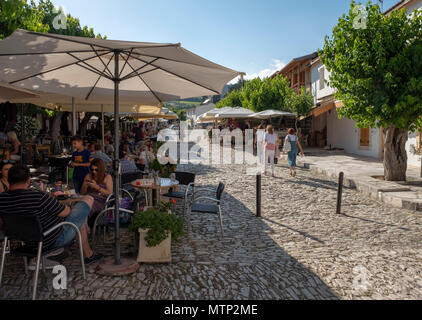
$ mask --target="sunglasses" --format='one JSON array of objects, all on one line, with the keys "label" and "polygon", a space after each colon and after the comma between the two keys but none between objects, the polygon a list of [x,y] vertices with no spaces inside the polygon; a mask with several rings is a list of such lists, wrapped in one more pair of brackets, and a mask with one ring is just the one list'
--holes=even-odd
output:
[{"label": "sunglasses", "polygon": [[91,168],[91,171],[94,172],[99,172],[99,169],[97,168]]},{"label": "sunglasses", "polygon": [[7,160],[3,160],[2,163],[7,164],[15,164],[16,162],[17,161]]}]

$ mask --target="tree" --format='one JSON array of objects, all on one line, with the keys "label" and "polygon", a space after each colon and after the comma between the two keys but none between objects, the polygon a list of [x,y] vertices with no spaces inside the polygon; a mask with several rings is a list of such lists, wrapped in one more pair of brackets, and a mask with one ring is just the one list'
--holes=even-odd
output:
[{"label": "tree", "polygon": [[243,105],[242,104],[242,100],[241,96],[242,96],[241,90],[233,90],[223,99],[219,101],[216,105],[216,108],[222,108],[228,106],[234,107]]},{"label": "tree", "polygon": [[[417,130],[422,124],[422,13],[415,11],[413,17],[407,16],[405,9],[391,12],[388,16],[384,16],[377,5],[366,4],[367,18],[361,20],[363,10],[353,1],[348,15],[344,14],[334,28],[332,36],[325,38],[325,45],[320,54],[321,59],[331,73],[328,84],[337,90],[335,97],[344,102],[344,107],[338,110],[340,117],[346,116],[357,122],[358,127],[376,127],[383,128],[384,140],[384,163],[385,179],[389,181],[406,181],[407,161],[407,155],[405,145],[408,139],[408,132]],[[355,23],[360,21],[364,23],[360,26]]]},{"label": "tree", "polygon": [[291,103],[294,96],[294,92],[290,87],[288,81],[284,76],[280,75],[272,79],[270,78],[263,78],[265,79],[256,78],[252,80],[246,81],[243,88],[232,91],[222,100],[215,106],[218,108],[229,106],[233,107],[240,106],[258,112],[271,109],[286,111],[291,111],[292,107]]},{"label": "tree", "polygon": [[311,92],[306,92],[305,88],[301,86],[300,94],[295,95],[293,96],[291,106],[292,104],[292,110],[296,113],[298,117],[296,119],[296,129],[297,131],[297,126],[298,118],[301,116],[308,116],[311,110],[314,105],[314,98]]},{"label": "tree", "polygon": [[21,28],[31,31],[42,32],[49,32],[49,26],[43,22],[45,14],[36,7],[33,1],[29,4],[25,1],[19,0],[0,0],[0,41],[12,34],[16,29]]}]

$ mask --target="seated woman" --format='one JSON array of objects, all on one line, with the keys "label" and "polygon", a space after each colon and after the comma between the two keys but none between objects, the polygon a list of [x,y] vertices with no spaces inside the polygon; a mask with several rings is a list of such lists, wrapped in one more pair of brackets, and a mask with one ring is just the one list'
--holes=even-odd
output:
[{"label": "seated woman", "polygon": [[0,163],[0,175],[1,173],[0,180],[0,193],[7,192],[9,189],[8,175],[9,169],[13,167],[14,164],[13,161],[11,161],[5,160]]},{"label": "seated woman", "polygon": [[113,192],[113,181],[111,176],[106,173],[104,161],[98,158],[91,161],[90,168],[90,173],[86,175],[85,179],[80,192],[83,195],[89,195],[94,198],[94,202],[90,213],[88,217],[88,227],[93,228],[95,220],[98,215],[105,207],[107,197]]}]

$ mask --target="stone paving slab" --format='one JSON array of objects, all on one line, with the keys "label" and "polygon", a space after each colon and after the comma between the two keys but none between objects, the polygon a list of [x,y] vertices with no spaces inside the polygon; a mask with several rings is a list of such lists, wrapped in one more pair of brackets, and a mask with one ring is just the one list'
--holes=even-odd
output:
[{"label": "stone paving slab", "polygon": [[[384,175],[383,163],[375,159],[346,154],[338,151],[334,152],[321,150],[310,149],[311,155],[304,158],[298,157],[298,165],[325,176],[330,179],[338,181],[340,171],[345,173],[344,185],[348,187],[355,188],[360,192],[374,199],[382,201],[394,207],[408,209],[416,211],[422,211],[422,205],[420,200],[422,199],[422,187],[410,186],[395,182],[384,181],[374,178],[375,177]],[[410,166],[407,173],[410,180],[422,181],[420,177],[420,168]],[[281,161],[287,161],[287,155],[281,155]]]},{"label": "stone paving slab", "polygon": [[[51,288],[54,275],[48,273],[40,278],[39,299],[114,300],[148,300],[167,299],[209,300],[230,299],[241,300],[256,299],[260,300],[305,299],[331,300],[336,299],[422,299],[422,216],[408,210],[391,207],[370,198],[350,188],[345,188],[342,215],[335,215],[337,190],[336,183],[309,170],[299,169],[297,178],[289,177],[286,162],[276,168],[276,178],[262,177],[262,219],[255,218],[255,177],[246,175],[245,166],[184,166],[179,169],[197,173],[197,185],[216,186],[220,180],[227,185],[222,202],[225,237],[220,238],[218,218],[212,215],[192,214],[192,231],[172,248],[172,264],[149,265],[141,264],[139,270],[133,275],[116,278],[97,275],[94,265],[87,268],[88,279],[83,282],[77,252],[73,254],[62,263],[68,268],[68,290],[58,291]],[[0,289],[0,299],[30,299],[31,277],[23,275],[23,264],[21,259],[7,257],[4,284]],[[127,257],[136,255],[133,235],[122,229],[122,254]],[[113,256],[113,232],[108,232],[106,242],[98,246],[98,250],[108,256]]]}]

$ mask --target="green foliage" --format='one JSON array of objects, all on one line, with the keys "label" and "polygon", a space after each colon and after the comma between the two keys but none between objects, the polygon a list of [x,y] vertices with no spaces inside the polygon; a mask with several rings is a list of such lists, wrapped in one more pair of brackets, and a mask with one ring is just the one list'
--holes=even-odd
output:
[{"label": "green foliage", "polygon": [[216,104],[216,108],[222,108],[228,106],[233,107],[242,106],[242,94],[241,90],[232,90],[227,96],[221,100]]},{"label": "green foliage", "polygon": [[368,13],[366,21],[366,28],[358,29],[353,27],[353,23],[357,16],[353,11],[357,4],[352,2],[349,13],[342,16],[334,29],[331,37],[326,37],[323,50],[319,52],[322,61],[331,73],[329,85],[337,89],[336,98],[344,102],[344,107],[338,110],[340,116],[346,116],[357,122],[359,127],[382,127],[386,128],[390,126],[415,132],[422,124],[422,12],[415,11],[412,17],[406,15],[405,9],[392,11],[388,16],[384,16],[377,5],[367,4],[365,9]]},{"label": "green foliage", "polygon": [[166,209],[162,204],[159,208],[154,208],[143,212],[139,212],[134,215],[133,221],[129,228],[130,232],[138,232],[139,228],[148,230],[145,240],[148,247],[154,247],[158,245],[168,237],[171,231],[172,243],[176,243],[184,234],[183,229],[183,218],[170,213]]},{"label": "green foliage", "polygon": [[294,92],[290,87],[288,81],[284,76],[281,75],[273,78],[266,78],[262,80],[259,77],[245,82],[244,87],[241,89],[231,91],[226,97],[217,103],[216,107],[221,108],[227,106],[235,107],[240,106],[258,112],[270,109],[285,111],[292,111],[292,100],[294,96]]},{"label": "green foliage", "polygon": [[32,0],[29,5],[26,0],[2,0],[0,3],[0,40],[7,37],[19,28],[25,29],[30,31],[43,32],[49,32],[49,26],[43,22],[46,14],[38,9]]},{"label": "green foliage", "polygon": [[164,167],[159,161],[156,157],[152,162],[149,167],[151,167],[149,168],[155,171],[159,171],[161,173],[163,171],[163,167]]},{"label": "green foliage", "polygon": [[175,112],[177,115],[180,121],[186,121],[187,119],[186,111],[182,109],[172,108],[171,107],[171,111]]},{"label": "green foliage", "polygon": [[304,87],[301,87],[301,91],[300,94],[296,95],[292,98],[292,111],[293,111],[299,116],[308,116],[311,110],[314,105],[314,98],[311,92],[307,93]]},{"label": "green foliage", "polygon": [[55,13],[53,3],[49,0],[40,0],[38,5],[32,0],[30,2],[26,0],[0,0],[0,40],[12,34],[17,28],[25,29],[31,31],[77,36],[96,38],[107,38],[100,35],[102,34],[95,34],[93,29],[86,26],[81,27],[79,19],[73,17],[68,13],[66,17],[66,29],[62,29],[56,30],[53,26],[53,21],[59,13]]}]

